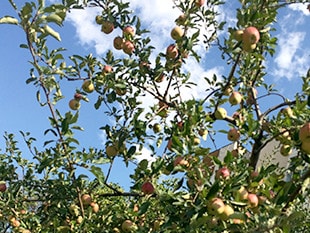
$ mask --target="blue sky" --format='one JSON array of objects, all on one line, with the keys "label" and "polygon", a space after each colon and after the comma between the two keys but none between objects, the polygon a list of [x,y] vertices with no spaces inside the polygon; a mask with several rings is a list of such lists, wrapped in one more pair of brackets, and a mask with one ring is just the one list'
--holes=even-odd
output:
[{"label": "blue sky", "polygon": [[[27,62],[30,58],[29,52],[18,45],[25,42],[25,37],[20,28],[10,25],[0,25],[0,46],[2,54],[0,60],[1,80],[0,91],[1,95],[0,102],[0,132],[1,136],[6,131],[18,134],[19,130],[29,132],[39,140],[37,146],[41,147],[45,139],[43,133],[49,126],[48,118],[49,114],[48,110],[40,107],[36,100],[35,93],[37,88],[31,85],[26,85],[25,81],[29,75],[30,64]],[[266,65],[268,74],[265,79],[270,83],[275,83],[278,90],[290,98],[301,88],[300,76],[305,74],[310,65],[310,15],[306,5],[296,4],[287,8],[281,9],[279,14],[276,34],[279,38],[277,52],[273,58],[268,59]],[[76,54],[86,55],[90,53],[101,56],[109,49],[112,49],[112,39],[121,33],[117,30],[108,36],[100,32],[100,28],[93,20],[100,10],[94,8],[86,11],[73,11],[68,16],[64,29],[55,28],[61,33],[62,40],[61,44],[51,38],[51,44],[56,47],[64,47],[68,49],[67,55]],[[174,26],[174,20],[181,13],[172,8],[172,1],[162,0],[153,0],[151,5],[148,1],[130,0],[134,10],[139,13],[143,25],[147,25],[152,32],[152,43],[161,53],[172,41],[169,36],[171,30]],[[219,76],[226,75],[229,71],[221,59],[211,59],[218,54],[214,49],[206,53],[202,46],[198,48],[203,59],[202,67],[190,59],[184,67],[192,73],[192,80],[198,83],[197,88],[184,95],[183,99],[201,96],[206,88],[206,84],[202,77],[211,77],[214,73]],[[90,104],[82,103],[79,123],[86,130],[78,135],[82,146],[102,147],[104,135],[98,128],[105,124],[103,110],[93,111],[94,98],[90,97]],[[59,108],[64,112],[68,110],[68,102],[72,97],[75,89],[82,84],[78,82],[64,83],[63,92],[66,98],[59,102]],[[228,1],[229,6],[225,5],[219,8],[220,18],[227,20],[229,26],[235,26],[234,2]],[[7,0],[1,0],[0,5],[0,17],[6,15],[15,15]],[[156,103],[150,96],[145,96],[144,103]],[[277,102],[277,98],[267,99],[266,103]],[[4,140],[0,138],[0,148],[4,149]],[[116,56],[122,54],[115,52]],[[144,150],[144,155],[149,154]],[[224,32],[221,36],[226,36]]]}]

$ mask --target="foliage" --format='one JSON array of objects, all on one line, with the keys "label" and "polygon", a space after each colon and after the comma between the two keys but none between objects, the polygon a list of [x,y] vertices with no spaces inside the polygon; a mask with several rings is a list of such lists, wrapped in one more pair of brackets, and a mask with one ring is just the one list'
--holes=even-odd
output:
[{"label": "foliage", "polygon": [[[217,8],[226,2],[215,0],[206,1],[201,7],[197,1],[174,0],[174,5],[184,14],[175,20],[185,33],[175,40],[176,56],[157,51],[152,45],[151,29],[145,27],[137,15],[131,13],[130,3],[113,0],[64,1],[58,3],[46,5],[44,0],[28,1],[22,6],[8,0],[16,12],[16,16],[5,16],[0,19],[0,23],[18,25],[26,34],[26,42],[19,47],[30,51],[30,76],[25,82],[39,87],[36,95],[39,105],[49,110],[50,128],[43,131],[47,138],[42,149],[36,148],[36,140],[30,133],[20,132],[29,151],[21,151],[14,135],[10,133],[4,135],[6,146],[0,157],[0,187],[5,187],[0,194],[0,232],[126,232],[122,227],[124,220],[133,221],[132,232],[309,232],[308,186],[310,173],[309,166],[309,150],[305,149],[306,142],[300,140],[299,130],[309,120],[310,70],[302,78],[303,86],[292,101],[282,96],[281,102],[261,113],[259,101],[280,94],[265,81],[266,74],[265,61],[274,55],[278,39],[273,36],[278,9],[293,3],[270,0],[242,0],[236,12],[237,25],[220,36],[226,22],[219,21]],[[112,24],[114,30],[122,31],[129,25],[133,26],[135,33],[123,33],[121,37],[124,55],[117,58],[113,50],[107,52],[104,57],[76,54],[64,57],[65,48],[54,48],[50,40],[56,39],[61,44],[61,36],[56,27],[63,27],[68,11],[76,9],[81,11],[89,7],[102,8],[102,14],[93,19],[103,27]],[[182,68],[189,56],[195,57],[197,63],[201,63],[197,47],[202,44],[206,50],[218,48],[229,72],[222,77],[205,77],[206,88],[205,95],[198,99],[182,100],[183,92],[196,86],[190,80],[190,73]],[[84,130],[79,123],[79,108],[86,104],[89,96],[95,97],[94,111],[104,110],[106,119],[100,129],[105,132],[107,138],[105,149],[82,146],[74,133]],[[257,168],[257,164],[262,148],[275,140],[295,150],[297,154],[286,169],[271,164]],[[223,161],[211,152],[210,144],[199,141],[207,138],[216,144],[217,132],[228,133],[228,128],[236,128],[242,137],[235,142],[236,150],[228,151]],[[108,181],[117,156],[126,164],[135,164],[135,171],[130,176],[133,185],[127,190]],[[72,91],[75,104],[68,112],[61,112],[57,105],[64,98],[61,85],[65,82],[84,82],[88,80],[93,86]],[[245,46],[245,41],[236,41],[235,30],[254,26],[259,30],[260,39],[251,52]],[[236,106],[229,106],[237,112],[232,116],[217,116],[220,108],[228,106],[229,99],[226,92],[230,87],[242,94],[242,102]],[[134,156],[144,147],[150,149],[156,159],[153,163],[143,160],[137,163]],[[242,199],[237,193],[242,187],[259,198],[259,204],[250,204],[248,198]],[[226,213],[213,207],[214,198],[219,198],[234,212]],[[147,94],[159,101],[148,110],[140,99]],[[146,194],[140,190],[145,181],[151,182],[155,189],[154,193]],[[230,171],[228,176],[220,173],[222,167]],[[103,164],[110,167],[106,175],[102,169]],[[91,195],[91,201],[85,201],[85,194]],[[289,169],[290,177],[284,178]],[[259,95],[255,92],[259,87],[261,91]]]}]

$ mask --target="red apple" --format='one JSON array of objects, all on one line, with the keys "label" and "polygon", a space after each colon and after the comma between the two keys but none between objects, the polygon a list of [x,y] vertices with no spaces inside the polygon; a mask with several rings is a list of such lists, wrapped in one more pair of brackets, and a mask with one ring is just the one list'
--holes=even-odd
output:
[{"label": "red apple", "polygon": [[114,29],[114,24],[112,22],[108,21],[104,21],[102,22],[101,31],[104,32],[106,34],[107,34],[111,33]]},{"label": "red apple", "polygon": [[225,205],[222,199],[218,198],[213,198],[210,203],[209,206],[210,212],[213,214],[222,214],[224,212],[225,206]]},{"label": "red apple", "polygon": [[181,156],[177,156],[174,160],[173,164],[175,168],[177,166],[187,167],[189,166],[189,162]]},{"label": "red apple", "polygon": [[233,91],[230,96],[229,99],[229,103],[232,105],[236,105],[241,103],[242,99],[242,95],[237,91]]},{"label": "red apple", "polygon": [[173,59],[177,58],[178,54],[179,53],[176,45],[174,44],[172,44],[168,46],[166,50],[166,55],[168,59]]},{"label": "red apple", "polygon": [[91,202],[90,205],[92,207],[92,211],[95,213],[99,212],[99,205],[97,203],[93,202]]},{"label": "red apple", "polygon": [[141,191],[145,194],[153,194],[155,190],[154,187],[152,183],[148,181],[147,181],[143,183],[141,187]]},{"label": "red apple", "polygon": [[200,7],[204,5],[205,4],[205,0],[195,0],[195,5],[198,7]]},{"label": "red apple", "polygon": [[118,37],[115,37],[113,41],[113,45],[115,49],[120,50],[123,48],[123,44],[125,40],[121,37],[120,36],[116,36]]},{"label": "red apple", "polygon": [[256,27],[251,26],[246,28],[245,28],[243,32],[242,39],[244,44],[255,44],[259,41],[260,37],[260,34]]},{"label": "red apple", "polygon": [[81,197],[82,203],[85,205],[90,205],[92,201],[92,199],[90,195],[88,194],[83,194]]},{"label": "red apple", "polygon": [[123,47],[122,48],[124,52],[125,53],[129,55],[130,55],[134,52],[135,48],[134,44],[130,41],[126,41],[123,43]]},{"label": "red apple", "polygon": [[133,27],[131,26],[127,26],[123,28],[123,35],[125,38],[129,36],[132,37],[136,36],[135,35],[135,31]]},{"label": "red apple", "polygon": [[249,193],[247,196],[249,206],[252,208],[254,208],[258,206],[259,200],[257,195],[252,193]]},{"label": "red apple", "polygon": [[1,182],[0,185],[0,192],[5,192],[7,188],[6,185],[6,183],[5,182]]},{"label": "red apple", "polygon": [[226,167],[224,167],[220,168],[220,169],[216,171],[216,175],[214,176],[218,179],[221,178],[225,179],[229,178],[230,174],[230,170]]},{"label": "red apple", "polygon": [[228,132],[227,136],[228,140],[233,141],[238,141],[240,138],[240,134],[239,130],[235,129],[236,128],[231,128]]}]

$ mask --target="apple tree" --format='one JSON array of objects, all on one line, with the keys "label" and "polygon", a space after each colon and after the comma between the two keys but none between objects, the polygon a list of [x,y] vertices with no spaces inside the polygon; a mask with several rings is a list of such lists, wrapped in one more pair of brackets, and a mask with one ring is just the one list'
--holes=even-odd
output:
[{"label": "apple tree", "polygon": [[[153,31],[139,17],[139,12],[133,14],[130,2],[111,0],[66,0],[55,2],[40,0],[22,2],[7,0],[16,14],[1,16],[0,23],[18,26],[26,37],[19,46],[30,54],[29,67],[30,73],[25,75],[26,84],[36,86],[37,92],[33,94],[44,111],[48,110],[49,129],[42,129],[43,141],[33,137],[30,132],[21,132],[22,142],[17,141],[15,135],[10,132],[4,134],[5,145],[0,154],[0,232],[231,232],[307,232],[310,228],[309,210],[310,148],[310,69],[301,78],[302,84],[293,99],[288,99],[277,91],[275,86],[267,79],[266,61],[272,58],[278,47],[275,34],[278,10],[297,1],[255,0],[226,1],[212,0],[174,0],[173,4],[181,12],[171,27],[170,43],[166,45],[166,51],[158,51],[152,44]],[[93,18],[102,33],[107,34],[117,31],[119,35],[110,43],[114,47],[102,56],[76,54],[69,55],[62,45],[60,29],[66,26],[66,17],[72,11],[82,11],[88,8],[97,8],[102,12]],[[185,94],[195,89],[197,83],[192,82],[190,70],[183,68],[190,58],[204,67],[200,54],[202,46],[205,51],[216,50],[217,57],[212,58],[224,63],[226,68],[222,76],[202,77],[206,91],[198,98],[184,98]],[[102,118],[90,120],[98,122],[107,139],[101,148],[88,147],[76,134],[83,134],[83,122],[79,122],[84,106],[92,106],[92,111],[102,111]],[[296,155],[289,160],[288,166],[284,168],[274,164],[258,165],[262,150],[275,140],[280,144],[278,149],[283,156],[289,156],[293,151]],[[112,172],[120,161],[126,166],[133,168],[124,179],[130,180],[132,185],[126,188],[110,180]],[[238,7],[235,12],[235,24],[229,27],[219,16],[218,8],[233,1]],[[234,149],[228,151],[221,160],[213,149],[233,142]],[[152,162],[145,159],[137,161],[136,156],[144,148],[152,152]],[[77,89],[63,88],[68,83],[79,85]],[[28,151],[20,150],[20,144],[27,145]],[[262,101],[268,101],[269,107],[262,107]],[[145,103],[145,97],[151,98],[153,103]]]}]

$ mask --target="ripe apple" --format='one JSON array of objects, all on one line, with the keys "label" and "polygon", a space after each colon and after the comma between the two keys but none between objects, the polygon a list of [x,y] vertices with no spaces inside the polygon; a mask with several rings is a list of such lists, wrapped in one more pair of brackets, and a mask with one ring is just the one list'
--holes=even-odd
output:
[{"label": "ripe apple", "polygon": [[177,166],[187,167],[189,166],[189,162],[181,156],[177,156],[174,160],[173,164],[175,168]]},{"label": "ripe apple", "polygon": [[216,119],[223,119],[227,117],[227,113],[226,109],[222,108],[223,107],[218,107],[215,112],[214,115]]},{"label": "ripe apple", "polygon": [[175,59],[178,55],[179,53],[176,45],[175,44],[171,44],[167,47],[166,51],[166,55],[168,59]]},{"label": "ripe apple", "polygon": [[230,175],[230,171],[227,167],[223,167],[219,169],[216,171],[215,177],[218,179],[221,178],[225,179],[228,179]]},{"label": "ripe apple", "polygon": [[246,28],[245,28],[243,32],[242,39],[244,44],[255,44],[259,41],[260,37],[260,34],[256,27],[251,26]]},{"label": "ripe apple", "polygon": [[171,35],[172,39],[177,40],[179,40],[184,34],[184,32],[182,28],[178,26],[174,27],[171,31]]},{"label": "ripe apple", "polygon": [[78,110],[79,109],[81,105],[79,100],[75,99],[71,99],[69,102],[69,105],[70,109],[74,110]]},{"label": "ripe apple", "polygon": [[230,217],[231,216],[234,214],[234,209],[229,205],[225,205],[224,208],[223,212],[221,213],[219,217],[220,217],[220,219],[224,220],[228,220]]},{"label": "ripe apple", "polygon": [[224,211],[225,205],[222,199],[218,198],[213,198],[210,203],[209,206],[210,212],[213,214],[222,214]]},{"label": "ripe apple", "polygon": [[109,65],[104,65],[104,66],[102,70],[102,74],[105,75],[113,72],[113,67]]},{"label": "ripe apple", "polygon": [[155,189],[152,183],[148,181],[147,181],[143,183],[141,187],[141,191],[145,194],[153,194],[155,190]]},{"label": "ripe apple", "polygon": [[131,232],[137,229],[137,226],[130,220],[126,220],[122,223],[121,227],[122,231],[127,232]]},{"label": "ripe apple", "polygon": [[7,188],[6,185],[6,183],[5,182],[1,182],[0,185],[0,192],[5,192]]},{"label": "ripe apple", "polygon": [[85,80],[82,85],[83,92],[84,91],[86,92],[89,93],[93,92],[95,88],[93,82],[90,80]]},{"label": "ripe apple", "polygon": [[114,145],[110,145],[106,146],[106,153],[109,158],[113,158],[114,157],[118,154],[118,150],[116,146]]},{"label": "ripe apple", "polygon": [[305,153],[310,154],[310,139],[306,139],[308,140],[304,140],[301,145],[301,148]]},{"label": "ripe apple", "polygon": [[99,211],[99,205],[97,203],[93,202],[91,202],[90,205],[92,207],[92,211],[95,213],[98,213]]},{"label": "ripe apple", "polygon": [[104,21],[102,22],[101,31],[104,32],[106,34],[107,34],[111,33],[114,29],[114,24],[112,22],[108,21]]},{"label": "ripe apple", "polygon": [[135,31],[133,27],[131,26],[127,26],[123,28],[123,37],[126,37],[124,38],[129,37],[127,36],[134,37],[135,35]]},{"label": "ripe apple", "polygon": [[155,123],[153,126],[153,129],[154,133],[159,133],[161,130],[161,125],[159,123]]},{"label": "ripe apple", "polygon": [[257,195],[252,193],[249,193],[247,197],[249,206],[252,208],[254,208],[258,206],[259,200]]},{"label": "ripe apple", "polygon": [[235,193],[235,198],[238,202],[239,201],[247,200],[248,196],[248,192],[244,186],[241,186]]},{"label": "ripe apple", "polygon": [[229,103],[232,105],[236,105],[241,103],[242,99],[242,95],[237,91],[233,91],[230,96],[229,99]]},{"label": "ripe apple", "polygon": [[78,101],[82,99],[83,99],[83,95],[79,93],[75,93],[74,95],[74,99],[78,100]]},{"label": "ripe apple", "polygon": [[116,36],[118,37],[115,37],[113,41],[113,45],[116,50],[121,50],[123,48],[123,44],[125,40],[121,37],[120,36]]},{"label": "ripe apple", "polygon": [[310,139],[310,122],[305,123],[300,129],[299,132],[299,139],[302,143],[303,142],[307,140]]},{"label": "ripe apple", "polygon": [[234,33],[233,37],[235,37],[233,38],[239,42],[242,41],[243,37],[243,32],[244,34],[243,30],[236,30]]},{"label": "ripe apple", "polygon": [[280,148],[280,152],[282,156],[289,156],[292,152],[292,147],[290,145],[286,144],[282,144]]},{"label": "ripe apple", "polygon": [[92,199],[90,195],[88,194],[83,194],[81,197],[82,203],[85,205],[90,205],[92,201]]},{"label": "ripe apple", "polygon": [[200,7],[204,5],[205,4],[205,0],[195,0],[195,5],[198,7]]},{"label": "ripe apple", "polygon": [[124,53],[128,54],[129,55],[130,55],[134,52],[135,48],[134,44],[130,41],[128,40],[124,42],[123,45],[122,50],[123,48]]},{"label": "ripe apple", "polygon": [[227,136],[228,140],[233,141],[238,141],[240,138],[240,134],[239,130],[235,129],[236,128],[232,128],[228,131]]},{"label": "ripe apple", "polygon": [[11,217],[9,221],[10,221],[10,223],[13,227],[17,228],[21,225],[20,221],[15,218],[16,217]]},{"label": "ripe apple", "polygon": [[242,47],[245,52],[251,52],[258,46],[255,44],[243,43]]}]

